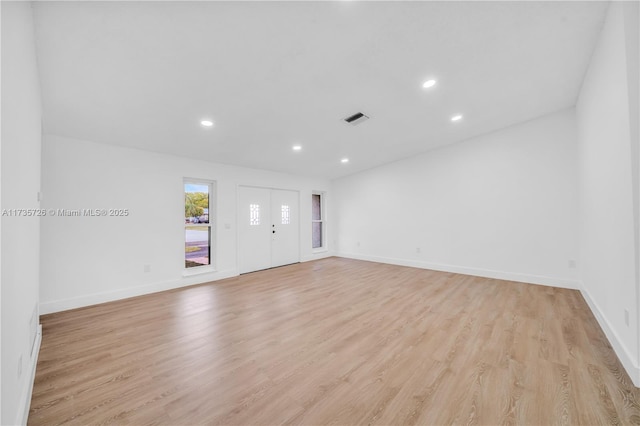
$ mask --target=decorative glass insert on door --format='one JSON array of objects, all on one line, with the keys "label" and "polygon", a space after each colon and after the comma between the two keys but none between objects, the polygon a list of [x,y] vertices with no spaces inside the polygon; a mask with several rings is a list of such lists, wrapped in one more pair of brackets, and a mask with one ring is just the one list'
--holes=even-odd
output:
[{"label": "decorative glass insert on door", "polygon": [[255,226],[260,225],[260,205],[256,204],[250,204],[250,224],[251,226]]},{"label": "decorative glass insert on door", "polygon": [[282,205],[281,208],[281,224],[286,225],[290,224],[290,207],[287,205]]}]

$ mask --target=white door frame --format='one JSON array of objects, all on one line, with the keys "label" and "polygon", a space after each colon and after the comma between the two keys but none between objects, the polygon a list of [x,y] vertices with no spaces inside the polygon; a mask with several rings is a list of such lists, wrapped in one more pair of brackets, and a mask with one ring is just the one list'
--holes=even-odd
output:
[{"label": "white door frame", "polygon": [[302,221],[300,220],[301,206],[301,191],[298,189],[287,188],[255,185],[251,184],[237,184],[236,187],[236,257],[236,269],[240,275],[240,208],[239,204],[240,200],[240,188],[242,187],[262,189],[273,190],[280,190],[296,192],[298,195],[298,241],[299,239],[298,248],[298,262],[301,262],[301,252],[302,248],[301,239]]}]

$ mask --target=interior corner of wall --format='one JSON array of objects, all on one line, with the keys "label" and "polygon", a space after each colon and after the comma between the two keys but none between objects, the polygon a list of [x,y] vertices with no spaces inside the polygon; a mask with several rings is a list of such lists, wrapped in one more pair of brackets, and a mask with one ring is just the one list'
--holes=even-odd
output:
[{"label": "interior corner of wall", "polygon": [[579,288],[580,292],[604,333],[621,363],[635,387],[640,387],[640,365],[638,361],[638,354],[631,354],[627,346],[619,336],[615,329],[607,319],[597,303],[591,296],[588,290],[582,281],[579,281]]}]

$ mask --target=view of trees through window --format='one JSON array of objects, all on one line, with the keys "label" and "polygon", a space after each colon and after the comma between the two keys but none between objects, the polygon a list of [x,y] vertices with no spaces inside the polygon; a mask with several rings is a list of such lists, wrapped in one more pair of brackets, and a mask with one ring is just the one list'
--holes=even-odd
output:
[{"label": "view of trees through window", "polygon": [[211,184],[185,181],[184,186],[185,230],[185,267],[188,268],[209,265],[211,264],[211,241],[210,206]]}]

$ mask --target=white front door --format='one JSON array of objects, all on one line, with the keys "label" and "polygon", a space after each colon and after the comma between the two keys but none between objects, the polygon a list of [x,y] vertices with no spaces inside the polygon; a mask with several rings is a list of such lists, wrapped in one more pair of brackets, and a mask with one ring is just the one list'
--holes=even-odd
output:
[{"label": "white front door", "polygon": [[299,198],[298,192],[285,190],[271,190],[271,203],[272,235],[271,266],[275,267],[299,262],[299,214],[298,210]]},{"label": "white front door", "polygon": [[298,193],[294,191],[278,190],[240,186],[239,191],[239,227],[239,273],[245,273],[293,263],[299,262],[299,200]]},{"label": "white front door", "polygon": [[270,190],[261,188],[240,187],[239,194],[239,228],[239,272],[244,273],[264,269],[271,267],[271,242],[270,197]]}]

